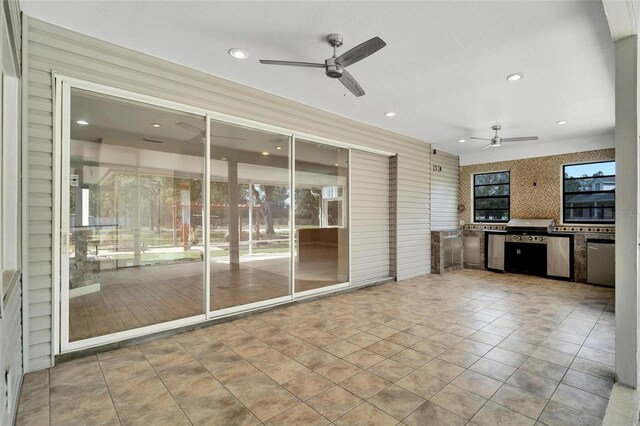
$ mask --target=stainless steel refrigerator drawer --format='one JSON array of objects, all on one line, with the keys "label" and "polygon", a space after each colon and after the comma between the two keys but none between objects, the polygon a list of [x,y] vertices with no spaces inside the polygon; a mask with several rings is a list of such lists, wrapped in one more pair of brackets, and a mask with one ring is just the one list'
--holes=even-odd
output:
[{"label": "stainless steel refrigerator drawer", "polygon": [[615,244],[611,241],[599,240],[601,241],[591,241],[587,240],[587,283],[596,284],[615,287]]}]

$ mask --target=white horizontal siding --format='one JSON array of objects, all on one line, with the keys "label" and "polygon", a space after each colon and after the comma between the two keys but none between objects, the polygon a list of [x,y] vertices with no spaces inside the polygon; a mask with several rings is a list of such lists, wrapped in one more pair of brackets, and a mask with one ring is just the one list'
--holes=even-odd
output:
[{"label": "white horizontal siding", "polygon": [[364,152],[357,150],[352,150],[351,157],[351,244],[352,274],[351,281],[355,286],[383,280],[390,276],[390,259],[389,255],[390,235],[389,157]]},{"label": "white horizontal siding", "polygon": [[[397,258],[397,277],[404,278],[429,273],[429,163],[430,144],[357,122],[207,74],[27,17],[28,78],[26,82],[28,109],[27,119],[29,182],[29,272],[26,278],[30,290],[52,289],[52,256],[42,255],[45,250],[52,251],[52,232],[53,108],[52,72],[211,110],[365,147],[397,153],[396,203],[398,211],[390,214],[392,226],[397,223],[398,234],[392,242],[391,258]],[[39,293],[34,294],[40,301],[29,304],[30,332],[39,343],[30,343],[31,369],[50,366],[51,342],[47,351],[46,333],[40,333],[51,320],[51,294]],[[363,227],[377,225],[363,223]]]},{"label": "white horizontal siding", "polygon": [[459,227],[459,216],[458,208],[459,200],[458,196],[459,188],[459,157],[455,155],[447,153],[443,151],[437,150],[431,157],[431,230],[442,230],[455,229]]}]

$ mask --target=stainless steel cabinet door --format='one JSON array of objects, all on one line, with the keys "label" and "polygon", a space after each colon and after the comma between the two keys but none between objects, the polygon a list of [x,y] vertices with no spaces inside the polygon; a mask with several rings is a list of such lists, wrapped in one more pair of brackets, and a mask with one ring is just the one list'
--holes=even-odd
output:
[{"label": "stainless steel cabinet door", "polygon": [[488,234],[488,247],[487,254],[488,258],[487,263],[487,268],[497,270],[504,271],[505,245],[505,235],[493,234]]},{"label": "stainless steel cabinet door", "polygon": [[570,237],[559,237],[549,236],[547,239],[547,275],[553,277],[570,278],[571,274],[570,255]]}]

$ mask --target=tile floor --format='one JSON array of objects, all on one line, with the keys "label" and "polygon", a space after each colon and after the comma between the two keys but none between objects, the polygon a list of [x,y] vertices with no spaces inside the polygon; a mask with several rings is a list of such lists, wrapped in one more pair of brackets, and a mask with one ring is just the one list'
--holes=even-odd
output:
[{"label": "tile floor", "polygon": [[99,424],[166,425],[186,424],[205,425],[326,425],[521,425],[582,425],[601,424],[613,384],[614,364],[614,305],[612,289],[522,276],[475,271],[461,271],[445,275],[430,275],[294,305],[132,347],[75,360],[25,377],[17,425]]}]

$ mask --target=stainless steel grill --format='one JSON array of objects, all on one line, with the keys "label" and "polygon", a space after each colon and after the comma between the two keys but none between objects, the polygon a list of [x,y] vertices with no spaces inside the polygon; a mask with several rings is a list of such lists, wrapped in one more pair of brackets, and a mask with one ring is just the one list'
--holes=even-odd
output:
[{"label": "stainless steel grill", "polygon": [[514,234],[545,233],[552,232],[556,222],[552,219],[512,219],[506,224],[506,229],[509,234]]}]

